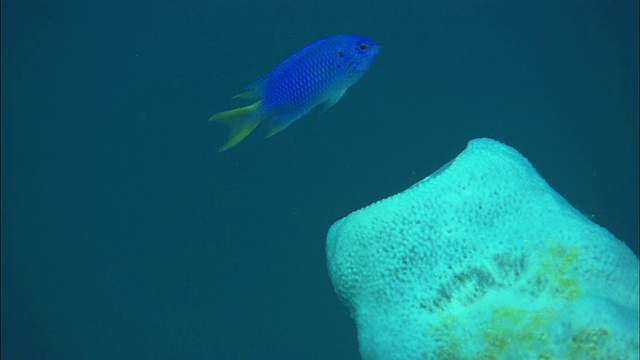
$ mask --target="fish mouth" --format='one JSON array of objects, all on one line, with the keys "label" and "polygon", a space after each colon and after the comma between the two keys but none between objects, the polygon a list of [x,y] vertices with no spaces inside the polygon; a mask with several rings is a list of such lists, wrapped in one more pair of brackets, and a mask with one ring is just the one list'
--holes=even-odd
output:
[{"label": "fish mouth", "polygon": [[377,54],[380,48],[379,44],[374,42],[373,42],[366,45],[370,48],[373,55]]}]

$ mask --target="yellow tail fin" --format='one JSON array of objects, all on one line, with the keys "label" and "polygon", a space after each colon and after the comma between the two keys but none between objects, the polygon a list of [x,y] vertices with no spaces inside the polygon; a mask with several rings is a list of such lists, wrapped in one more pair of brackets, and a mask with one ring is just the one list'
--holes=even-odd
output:
[{"label": "yellow tail fin", "polygon": [[219,150],[220,153],[236,145],[254,130],[257,125],[263,120],[259,111],[258,112],[261,101],[259,101],[251,105],[223,112],[214,115],[208,120],[222,123],[230,128],[230,135],[227,141]]}]

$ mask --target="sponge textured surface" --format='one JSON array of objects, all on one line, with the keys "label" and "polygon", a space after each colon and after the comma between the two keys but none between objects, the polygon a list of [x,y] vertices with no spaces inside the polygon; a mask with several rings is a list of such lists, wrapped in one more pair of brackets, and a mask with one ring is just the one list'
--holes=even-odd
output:
[{"label": "sponge textured surface", "polygon": [[327,240],[328,269],[336,292],[349,309],[356,323],[361,356],[367,359],[638,359],[638,259],[621,241],[574,209],[543,180],[527,160],[514,149],[490,139],[478,139],[470,142],[464,152],[438,171],[401,193],[373,204],[338,221],[330,228]]}]

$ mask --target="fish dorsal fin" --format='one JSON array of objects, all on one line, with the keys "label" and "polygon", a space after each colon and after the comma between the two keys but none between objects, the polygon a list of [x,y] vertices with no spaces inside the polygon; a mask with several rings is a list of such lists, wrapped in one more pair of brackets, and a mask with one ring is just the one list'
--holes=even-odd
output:
[{"label": "fish dorsal fin", "polygon": [[252,99],[257,99],[262,98],[264,90],[264,85],[270,78],[274,74],[296,62],[296,60],[303,56],[312,48],[325,41],[327,39],[323,39],[308,45],[290,56],[279,64],[265,75],[251,83],[245,88],[246,91],[233,98]]},{"label": "fish dorsal fin", "polygon": [[256,88],[254,87],[234,96],[233,99],[240,99],[250,101],[257,101],[262,99],[263,93],[262,88]]}]

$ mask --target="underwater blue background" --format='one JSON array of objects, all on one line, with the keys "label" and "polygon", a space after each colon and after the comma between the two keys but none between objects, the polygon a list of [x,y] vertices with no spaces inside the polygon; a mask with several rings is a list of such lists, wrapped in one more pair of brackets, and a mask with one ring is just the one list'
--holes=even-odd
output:
[{"label": "underwater blue background", "polygon": [[[330,225],[350,212],[409,187],[460,153],[472,138],[491,137],[518,149],[561,196],[638,251],[638,0],[425,1],[339,0],[317,1],[156,1],[2,0],[2,120],[2,359],[358,359],[356,327],[333,291],[325,265],[325,235]],[[259,128],[235,148],[219,155],[215,150],[225,141],[226,129],[206,122],[211,114],[240,105],[230,98],[300,48],[323,37],[343,33],[361,34],[377,40],[382,47],[371,70],[333,108],[321,115],[311,114],[272,138],[264,139],[265,127]]]}]

